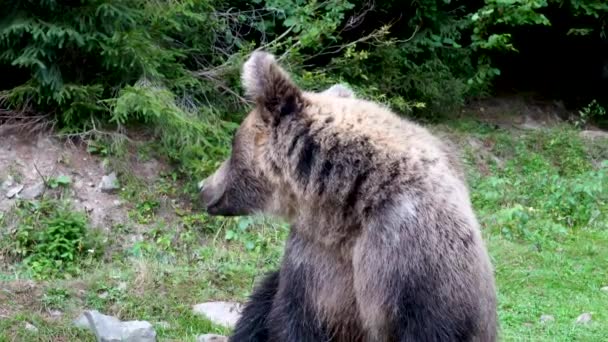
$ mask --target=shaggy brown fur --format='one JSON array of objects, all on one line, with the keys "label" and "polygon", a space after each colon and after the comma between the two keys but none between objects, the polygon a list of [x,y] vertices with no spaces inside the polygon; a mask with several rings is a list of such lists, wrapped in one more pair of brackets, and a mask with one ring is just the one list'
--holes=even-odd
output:
[{"label": "shaggy brown fur", "polygon": [[231,340],[314,341],[495,341],[497,325],[494,280],[491,266],[471,205],[458,158],[450,148],[421,127],[399,117],[386,108],[375,103],[354,98],[351,90],[337,85],[320,94],[300,90],[270,54],[256,51],[244,65],[243,84],[256,106],[243,122],[235,137],[232,155],[215,174],[205,181],[201,197],[212,215],[243,215],[259,212],[273,214],[289,220],[292,225],[281,269],[256,289]]}]

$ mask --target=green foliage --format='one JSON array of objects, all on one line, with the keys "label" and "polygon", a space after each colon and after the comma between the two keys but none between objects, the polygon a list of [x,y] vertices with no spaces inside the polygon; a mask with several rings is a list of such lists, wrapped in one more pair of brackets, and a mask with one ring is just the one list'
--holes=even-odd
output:
[{"label": "green foliage", "polygon": [[60,175],[60,176],[47,179],[46,184],[52,189],[54,189],[60,186],[66,187],[70,185],[71,183],[71,179],[69,176],[65,175]]},{"label": "green foliage", "polygon": [[[185,170],[200,173],[209,170],[208,162],[202,166],[194,160],[218,159],[215,151],[229,140],[217,114],[231,111],[233,100],[216,96],[217,83],[214,78],[205,80],[194,73],[200,68],[217,66],[226,61],[218,51],[228,44],[219,33],[228,29],[226,19],[216,12],[212,0],[156,1],[152,2],[137,0],[121,1],[86,0],[73,5],[58,1],[47,1],[36,4],[13,1],[3,3],[0,19],[0,68],[8,69],[13,77],[10,82],[0,81],[0,104],[11,109],[54,114],[60,128],[69,132],[97,132],[98,127],[118,127],[134,123],[142,123],[161,128],[157,131],[168,155],[176,160],[192,160],[185,163]],[[194,148],[212,140],[205,145],[214,147],[203,150]],[[103,148],[94,152],[107,153]]]},{"label": "green foliage", "polygon": [[[572,18],[571,35],[604,35],[608,6],[603,0],[486,0],[482,2],[422,0],[406,3],[399,1],[330,0],[318,1],[282,0],[258,0],[251,2],[231,0],[128,1],[86,0],[74,4],[57,1],[46,1],[34,4],[20,1],[3,2],[0,18],[0,68],[10,76],[0,81],[0,104],[17,113],[23,109],[35,113],[51,113],[61,129],[74,133],[99,134],[102,129],[125,131],[125,127],[144,125],[151,127],[158,138],[155,150],[169,157],[192,182],[209,173],[228,152],[230,138],[247,105],[240,96],[239,68],[244,57],[257,47],[272,51],[291,69],[298,83],[312,90],[319,90],[337,82],[348,82],[361,96],[385,103],[399,111],[425,119],[432,119],[451,113],[468,99],[486,95],[491,89],[492,81],[502,72],[492,63],[495,52],[518,53],[513,37],[521,27],[552,26],[551,9],[563,9]],[[108,155],[114,142],[101,142],[106,147],[90,145],[91,152]],[[596,109],[590,107],[582,112],[587,116]]]},{"label": "green foliage", "polygon": [[583,128],[588,122],[592,120],[600,121],[605,118],[606,113],[606,109],[595,100],[592,100],[588,105],[584,107],[578,112],[579,116],[573,120],[575,127],[579,128]]},{"label": "green foliage", "polygon": [[0,250],[12,257],[23,260],[24,265],[36,277],[40,278],[63,277],[76,274],[87,261],[99,257],[102,251],[101,241],[89,230],[85,214],[73,212],[68,205],[52,200],[44,200],[42,201],[21,201],[16,208],[17,225],[3,239]]},{"label": "green foliage", "polygon": [[64,309],[66,302],[70,299],[70,294],[68,290],[64,288],[58,287],[49,288],[43,296],[42,299],[42,303],[45,307],[45,308],[50,310],[55,309]]},{"label": "green foliage", "polygon": [[490,177],[474,178],[472,200],[477,209],[481,212],[482,222],[496,233],[511,241],[525,241],[531,243],[537,248],[556,248],[576,230],[593,228],[605,228],[608,209],[608,161],[604,161],[601,167],[593,168],[582,142],[575,131],[559,129],[540,132],[523,136],[514,141],[507,135],[501,136],[507,139],[504,144],[495,144],[493,153],[507,159],[502,167],[496,167]]}]

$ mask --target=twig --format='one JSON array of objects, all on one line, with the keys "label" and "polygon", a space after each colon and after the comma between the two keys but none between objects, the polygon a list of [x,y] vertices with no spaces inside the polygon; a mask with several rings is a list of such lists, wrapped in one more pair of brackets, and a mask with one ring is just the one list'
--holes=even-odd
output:
[{"label": "twig", "polygon": [[[305,62],[317,57],[325,55],[329,55],[338,53],[347,48],[355,45],[372,39],[376,39],[380,36],[384,35],[388,30],[392,24],[389,24],[384,27],[374,31],[371,33],[354,41],[341,45],[335,45],[325,48],[319,53],[309,56],[302,61]],[[419,24],[415,29],[412,35],[408,38],[404,40],[392,40],[391,43],[405,43],[411,41],[415,36],[419,30],[420,26]],[[329,49],[335,49],[331,51],[326,51]]]},{"label": "twig", "polygon": [[365,3],[362,7],[361,11],[355,14],[348,19],[346,24],[340,33],[354,29],[360,25],[363,21],[368,12],[372,11],[375,7],[375,2],[376,1],[372,0]]},{"label": "twig", "polygon": [[[48,180],[49,178],[43,176],[42,174],[35,163],[34,162],[34,167],[38,175],[39,175],[43,182],[44,186],[43,190],[40,196],[42,198],[43,198],[45,194],[48,187],[50,187]],[[51,173],[51,176],[55,173],[57,166],[56,164],[55,166]]]}]

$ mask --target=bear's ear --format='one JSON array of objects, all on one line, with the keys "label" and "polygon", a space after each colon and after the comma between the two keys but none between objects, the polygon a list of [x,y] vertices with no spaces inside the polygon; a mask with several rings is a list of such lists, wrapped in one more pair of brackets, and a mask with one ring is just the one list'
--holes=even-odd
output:
[{"label": "bear's ear", "polygon": [[335,84],[321,93],[322,94],[339,97],[346,98],[355,98],[355,95],[353,91],[347,86],[343,84]]},{"label": "bear's ear", "polygon": [[298,112],[301,108],[303,100],[301,91],[291,80],[289,76],[277,63],[273,55],[269,53],[261,51],[255,51],[244,64],[242,75],[242,83],[248,97],[255,101],[260,108],[263,119],[268,123],[277,123],[281,117]]}]

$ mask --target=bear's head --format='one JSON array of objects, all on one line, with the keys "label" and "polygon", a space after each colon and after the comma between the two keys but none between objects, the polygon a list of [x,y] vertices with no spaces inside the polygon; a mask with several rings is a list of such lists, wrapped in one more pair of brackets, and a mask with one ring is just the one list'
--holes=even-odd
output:
[{"label": "bear's head", "polygon": [[[273,55],[259,51],[253,53],[243,66],[242,83],[248,97],[255,102],[255,107],[246,117],[238,129],[233,139],[231,155],[214,173],[202,182],[201,191],[201,199],[209,214],[228,216],[248,215],[255,213],[270,213],[284,216],[290,209],[285,207],[289,189],[280,177],[282,165],[279,158],[273,158],[279,148],[275,145],[282,143],[277,132],[280,123],[285,120],[295,120],[306,115],[306,109],[310,103],[305,92],[296,86],[285,71],[278,65]],[[320,93],[325,96],[348,98],[354,98],[353,92],[344,85],[338,84]]]}]

